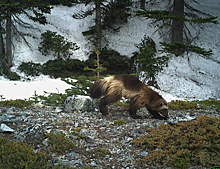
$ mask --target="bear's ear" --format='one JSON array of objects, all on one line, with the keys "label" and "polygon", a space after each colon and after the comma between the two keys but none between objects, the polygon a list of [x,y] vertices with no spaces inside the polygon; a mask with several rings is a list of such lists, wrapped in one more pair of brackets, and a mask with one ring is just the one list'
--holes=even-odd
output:
[{"label": "bear's ear", "polygon": [[161,102],[159,103],[159,107],[162,107],[164,104],[165,103]]}]

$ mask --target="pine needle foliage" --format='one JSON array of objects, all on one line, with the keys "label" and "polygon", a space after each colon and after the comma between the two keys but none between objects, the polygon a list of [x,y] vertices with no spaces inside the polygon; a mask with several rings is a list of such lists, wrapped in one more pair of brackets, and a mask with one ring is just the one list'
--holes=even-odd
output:
[{"label": "pine needle foliage", "polygon": [[53,32],[49,30],[47,30],[47,31],[41,34],[41,40],[38,50],[43,53],[42,54],[46,56],[50,54],[50,52],[52,52],[55,58],[61,59],[66,58],[64,59],[69,59],[72,54],[73,54],[72,51],[77,50],[80,48],[75,43],[68,41],[64,37],[60,35],[55,32]]},{"label": "pine needle foliage", "polygon": [[164,56],[159,56],[161,57],[156,56],[156,51],[157,53],[155,41],[149,37],[147,37],[145,36],[140,44],[136,45],[136,46],[139,50],[138,52],[134,53],[134,56],[133,56],[136,63],[136,67],[137,67],[136,73],[144,72],[144,76],[149,80],[148,84],[158,88],[158,86],[155,80],[156,75],[163,70],[163,68],[167,65],[168,57]]},{"label": "pine needle foliage", "polygon": [[175,42],[171,44],[170,43],[160,42],[160,44],[162,48],[160,51],[163,53],[169,53],[173,54],[177,56],[183,55],[185,51],[186,52],[194,52],[200,55],[207,57],[212,55],[213,54],[212,50],[207,50],[204,48],[198,46],[185,44],[184,42]]},{"label": "pine needle foliage", "polygon": [[142,16],[147,18],[148,19],[154,19],[155,21],[168,20],[173,20],[173,19],[185,22],[189,22],[191,24],[196,24],[207,23],[211,23],[218,24],[218,21],[215,19],[219,18],[216,16],[215,18],[214,16],[202,18],[189,18],[177,16],[171,13],[173,12],[166,10],[143,10],[141,11],[136,11],[136,15],[138,16]]}]

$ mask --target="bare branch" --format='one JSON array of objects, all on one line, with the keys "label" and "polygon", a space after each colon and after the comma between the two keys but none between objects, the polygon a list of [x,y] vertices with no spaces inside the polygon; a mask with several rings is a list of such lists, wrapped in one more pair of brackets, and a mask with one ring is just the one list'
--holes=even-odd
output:
[{"label": "bare branch", "polygon": [[28,42],[24,36],[24,34],[19,31],[18,30],[14,24],[12,22],[12,25],[14,29],[22,38],[29,48],[32,50],[32,48],[30,44],[29,42],[28,44]]},{"label": "bare branch", "polygon": [[13,20],[19,25],[22,27],[30,29],[35,29],[31,24],[27,23],[22,20],[16,15],[12,15]]},{"label": "bare branch", "polygon": [[188,4],[189,3],[184,2],[185,7],[189,10],[193,12],[196,12],[203,15],[211,17],[212,15],[206,13],[194,8]]}]

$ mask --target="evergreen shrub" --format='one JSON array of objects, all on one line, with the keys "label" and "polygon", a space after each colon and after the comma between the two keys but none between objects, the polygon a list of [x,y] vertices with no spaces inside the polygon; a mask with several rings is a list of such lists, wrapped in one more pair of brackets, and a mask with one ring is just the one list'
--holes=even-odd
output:
[{"label": "evergreen shrub", "polygon": [[140,50],[137,52],[135,52],[133,58],[136,64],[136,73],[144,72],[144,75],[147,80],[148,78],[148,85],[150,85],[158,88],[157,82],[155,80],[156,75],[163,70],[164,67],[167,66],[168,58],[169,57],[163,56],[160,57],[156,56],[157,49],[156,51],[156,45],[152,38],[144,36],[141,43],[135,46]]},{"label": "evergreen shrub", "polygon": [[33,147],[31,147],[24,143],[10,141],[0,136],[0,168],[3,169],[40,169],[38,168],[44,169],[48,169],[50,165],[50,163],[48,163],[48,158],[45,153],[40,152],[38,153],[34,153],[34,151]]},{"label": "evergreen shrub", "polygon": [[[107,69],[106,71],[101,74],[119,74],[132,73],[133,62],[132,59],[131,59],[126,56],[120,55],[117,51],[110,49],[105,48],[101,50],[100,59],[100,64]],[[89,56],[89,60],[85,63],[94,63],[89,66],[95,68],[94,66],[95,62],[93,61],[96,59],[96,55],[97,54],[93,53]]]},{"label": "evergreen shrub", "polygon": [[149,165],[156,165],[160,164],[167,167],[187,169],[191,167],[200,165],[208,168],[212,167],[220,163],[220,119],[215,117],[200,116],[196,121],[178,123],[174,125],[164,124],[156,128],[150,129],[149,133],[143,137],[135,139],[133,143],[135,146],[149,152],[149,155],[139,160],[139,164],[144,166]]},{"label": "evergreen shrub", "polygon": [[38,49],[42,54],[46,56],[52,52],[55,58],[61,59],[63,58],[68,59],[73,54],[72,51],[77,50],[80,48],[75,44],[77,43],[70,42],[64,37],[60,35],[55,32],[54,32],[47,30],[47,31],[41,34],[41,41],[39,46]]},{"label": "evergreen shrub", "polygon": [[[49,75],[55,77],[68,77],[72,76],[89,75],[93,75],[93,72],[84,70],[85,67],[95,68],[95,64],[96,54],[92,53],[87,60],[83,61],[81,61],[77,59],[61,59],[51,60],[41,65],[37,63],[28,62],[26,63],[23,62],[19,67],[18,69],[28,75],[35,76],[39,76],[37,75],[44,74]],[[102,73],[105,74],[117,74],[128,73],[132,73],[132,69],[133,63],[132,59],[129,58],[125,56],[120,55],[117,51],[111,50],[107,50],[106,48],[101,51],[100,58],[100,64],[108,70]]]}]

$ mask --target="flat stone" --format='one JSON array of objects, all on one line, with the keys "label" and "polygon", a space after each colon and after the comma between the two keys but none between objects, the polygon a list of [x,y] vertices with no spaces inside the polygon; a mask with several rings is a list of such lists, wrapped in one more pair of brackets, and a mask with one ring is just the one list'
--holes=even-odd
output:
[{"label": "flat stone", "polygon": [[16,131],[14,130],[6,125],[7,124],[2,123],[0,127],[0,132],[3,133],[8,133],[6,132],[12,133]]}]

